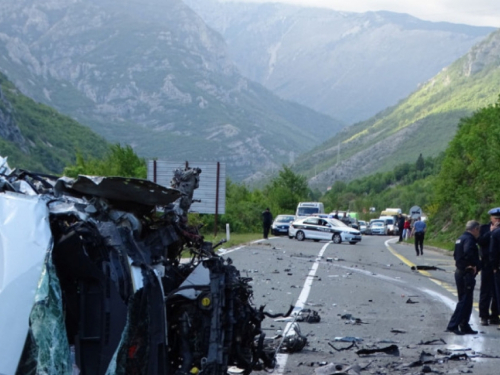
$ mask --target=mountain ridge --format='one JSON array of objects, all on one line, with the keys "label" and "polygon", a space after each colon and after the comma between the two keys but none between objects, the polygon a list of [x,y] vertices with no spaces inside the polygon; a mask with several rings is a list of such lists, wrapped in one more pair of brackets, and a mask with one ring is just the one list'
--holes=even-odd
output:
[{"label": "mountain ridge", "polygon": [[238,181],[278,168],[281,164],[292,162],[297,155],[310,149],[342,128],[344,123],[298,104],[279,98],[260,85],[240,75],[226,52],[226,46],[222,36],[205,25],[201,18],[179,0],[125,0],[119,4],[110,0],[49,0],[43,4],[32,0],[7,0],[0,4],[0,52],[4,58],[0,60],[0,67],[23,93],[72,117],[112,142],[130,144],[141,157],[180,160],[226,162],[229,176]]},{"label": "mountain ridge", "polygon": [[224,36],[229,46],[230,54],[243,74],[253,80],[259,82],[283,98],[296,101],[348,123],[355,123],[369,118],[385,108],[394,105],[417,89],[418,85],[433,77],[443,68],[467,52],[469,48],[495,29],[494,28],[425,21],[406,14],[384,11],[360,13],[336,11],[329,9],[271,3],[252,3],[186,0],[187,4],[200,14],[205,21]]},{"label": "mountain ridge", "polygon": [[[483,41],[472,47],[470,51],[450,65],[397,105],[386,109],[370,119],[345,128],[335,136],[305,155],[294,167],[298,171],[306,173],[312,186],[325,188],[338,180],[351,180],[371,173],[390,170],[399,163],[416,161],[421,152],[424,157],[435,156],[445,150],[449,141],[453,138],[461,118],[471,115],[475,110],[495,103],[498,99],[500,90],[500,30],[496,30]],[[320,173],[314,176],[310,172],[310,166],[321,164]],[[338,164],[336,159],[337,155],[341,156]]]}]

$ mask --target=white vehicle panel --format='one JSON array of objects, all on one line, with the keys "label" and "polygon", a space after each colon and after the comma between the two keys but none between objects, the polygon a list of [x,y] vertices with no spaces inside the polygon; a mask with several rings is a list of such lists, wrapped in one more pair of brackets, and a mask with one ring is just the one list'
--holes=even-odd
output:
[{"label": "white vehicle panel", "polygon": [[0,338],[0,351],[2,358],[0,362],[0,374],[14,374],[22,352],[29,326],[29,316],[35,301],[35,293],[41,274],[47,250],[52,246],[52,237],[48,217],[49,213],[45,202],[41,200],[39,196],[30,196],[7,192],[0,195]]}]

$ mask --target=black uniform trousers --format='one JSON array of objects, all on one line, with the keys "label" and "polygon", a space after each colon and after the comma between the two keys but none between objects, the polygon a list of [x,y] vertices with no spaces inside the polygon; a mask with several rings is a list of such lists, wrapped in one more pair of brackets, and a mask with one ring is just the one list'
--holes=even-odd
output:
[{"label": "black uniform trousers", "polygon": [[499,300],[500,294],[500,270],[499,270],[493,274],[494,283],[495,288],[494,292],[496,293],[497,307],[498,311],[500,311],[500,298]]},{"label": "black uniform trousers", "polygon": [[[497,319],[499,314],[496,295],[495,286],[494,273],[491,265],[485,265],[481,270],[481,283],[479,301],[479,317],[483,319],[489,319],[493,318]],[[491,314],[489,313],[491,308]]]},{"label": "black uniform trousers", "polygon": [[414,237],[415,235],[415,250],[417,254],[417,255],[422,254],[423,254],[423,245],[425,234],[425,232],[415,232]]},{"label": "black uniform trousers", "polygon": [[272,224],[263,224],[263,235],[264,239],[267,239],[268,237],[269,232],[271,225]]},{"label": "black uniform trousers", "polygon": [[455,330],[459,327],[463,327],[465,328],[469,327],[469,320],[472,312],[473,304],[473,293],[476,281],[475,280],[475,275],[471,272],[459,270],[457,269],[455,273],[455,280],[457,288],[458,298],[458,302],[455,310],[448,324],[447,329],[450,330]]}]

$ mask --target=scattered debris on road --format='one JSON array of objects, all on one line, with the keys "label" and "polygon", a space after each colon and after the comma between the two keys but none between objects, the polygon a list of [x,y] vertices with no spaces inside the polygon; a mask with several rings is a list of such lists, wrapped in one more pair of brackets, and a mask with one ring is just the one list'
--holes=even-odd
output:
[{"label": "scattered debris on road", "polygon": [[399,356],[400,354],[399,349],[397,345],[392,345],[382,348],[374,347],[376,348],[364,348],[357,351],[356,354],[360,356],[365,355],[369,355],[380,352],[383,353],[393,356]]},{"label": "scattered debris on road", "polygon": [[422,265],[411,266],[411,270],[435,270],[446,271],[445,269],[434,266]]}]

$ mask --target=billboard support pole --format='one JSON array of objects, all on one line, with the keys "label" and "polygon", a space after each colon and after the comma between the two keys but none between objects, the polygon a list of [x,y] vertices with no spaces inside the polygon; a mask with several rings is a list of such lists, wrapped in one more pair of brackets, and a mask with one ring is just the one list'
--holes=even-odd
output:
[{"label": "billboard support pole", "polygon": [[216,185],[216,191],[215,210],[214,230],[214,236],[218,235],[217,234],[218,215],[219,197],[219,189],[220,169],[220,164],[221,163],[217,162]]},{"label": "billboard support pole", "polygon": [[157,163],[156,158],[153,162],[153,182],[157,183]]}]

